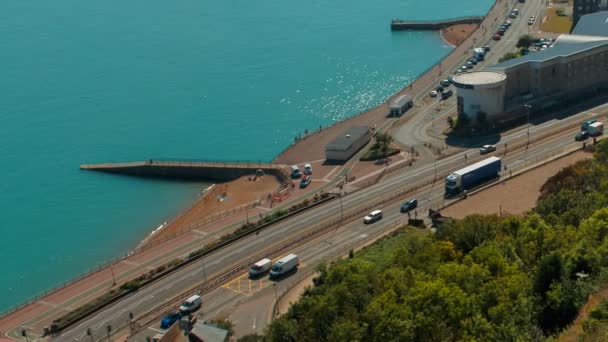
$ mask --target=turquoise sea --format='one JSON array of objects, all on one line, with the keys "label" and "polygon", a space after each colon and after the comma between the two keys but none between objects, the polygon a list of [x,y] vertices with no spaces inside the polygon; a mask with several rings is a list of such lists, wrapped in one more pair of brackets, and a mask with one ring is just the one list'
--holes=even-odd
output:
[{"label": "turquoise sea", "polygon": [[269,160],[289,144],[297,133],[349,117],[378,103],[452,50],[433,32],[389,32],[391,18],[434,19],[486,13],[492,0],[422,0],[251,1],[245,0],[222,1],[204,0],[160,1],[5,0],[0,3],[0,193],[1,233],[0,312],[133,248],[150,231],[189,205],[206,184],[153,181],[78,171],[79,164],[90,162],[124,161],[166,157],[177,158]]}]

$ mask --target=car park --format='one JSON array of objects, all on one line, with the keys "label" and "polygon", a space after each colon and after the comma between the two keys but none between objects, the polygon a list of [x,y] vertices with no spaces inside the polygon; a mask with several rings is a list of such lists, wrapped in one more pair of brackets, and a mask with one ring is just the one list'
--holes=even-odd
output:
[{"label": "car park", "polygon": [[366,224],[370,224],[382,219],[382,211],[380,210],[374,210],[376,211],[372,211],[371,213],[364,217],[364,223]]},{"label": "car park", "polygon": [[161,320],[160,327],[162,329],[167,329],[171,327],[177,321],[182,318],[182,314],[178,311],[172,311],[163,316]]},{"label": "car park", "polygon": [[429,95],[432,97],[436,97],[438,96],[438,92],[436,90],[432,90]]},{"label": "car park", "polygon": [[485,154],[490,153],[496,151],[496,146],[492,145],[483,145],[480,149],[480,154]]},{"label": "car park", "polygon": [[417,199],[413,198],[409,200],[402,204],[400,211],[403,213],[405,213],[416,208],[418,203]]}]

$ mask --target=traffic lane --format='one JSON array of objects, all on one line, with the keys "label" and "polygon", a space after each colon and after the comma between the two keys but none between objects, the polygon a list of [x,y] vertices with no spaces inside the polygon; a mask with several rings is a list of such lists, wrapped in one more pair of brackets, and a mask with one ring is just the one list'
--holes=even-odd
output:
[{"label": "traffic lane", "polygon": [[[200,275],[200,272],[195,271],[193,274],[189,274],[183,277],[179,280],[180,283],[184,281],[185,279],[188,280],[188,283],[191,283],[191,278],[197,275],[201,276]],[[123,311],[118,313],[114,312],[111,313],[112,316],[123,316],[120,318],[116,317],[115,319],[118,321],[124,321],[124,316],[128,314],[128,312],[124,312],[124,309]],[[134,306],[128,306],[128,308],[134,308],[137,310],[141,310],[141,308],[147,308],[149,307],[145,305],[145,303],[137,303],[137,306],[133,307]],[[331,207],[332,212],[335,212],[336,206],[334,201],[334,205],[333,210]],[[164,292],[159,293],[161,294],[157,293],[157,295],[163,296]],[[151,300],[156,296],[153,295],[148,299]],[[362,198],[365,196],[354,196],[355,198],[358,197]],[[98,325],[98,329],[104,326],[102,325]],[[438,166],[442,168],[441,164],[444,164],[442,163]],[[200,266],[193,266],[198,268]],[[136,300],[141,301],[139,298]],[[344,198],[348,199],[348,196]],[[278,229],[276,233],[279,233]],[[428,171],[428,167],[427,170],[425,171]],[[174,279],[173,276],[172,279]],[[423,171],[425,170],[420,170]],[[142,293],[144,292],[143,290]],[[101,317],[96,317],[99,318]]]}]

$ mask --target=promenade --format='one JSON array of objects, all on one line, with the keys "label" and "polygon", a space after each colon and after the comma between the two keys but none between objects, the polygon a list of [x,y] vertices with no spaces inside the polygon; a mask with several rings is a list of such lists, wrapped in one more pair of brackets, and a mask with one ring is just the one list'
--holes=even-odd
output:
[{"label": "promenade", "polygon": [[[215,240],[224,233],[234,230],[250,213],[241,213],[237,214],[201,227],[148,249],[143,250],[119,260],[47,294],[0,317],[0,333],[12,339],[20,339],[20,329],[25,329],[30,337],[39,337],[44,327],[48,327],[53,320],[121,284],[158,266],[177,258],[183,257],[204,244]],[[466,41],[422,75],[414,82],[389,98],[386,102],[370,110],[305,137],[279,155],[274,162],[281,164],[291,164],[324,159],[324,146],[349,127],[363,125],[383,127],[401,119],[387,118],[388,104],[392,98],[407,93],[416,95],[416,100],[420,100],[428,94],[428,89],[436,84],[438,79],[447,77],[458,64],[482,38],[487,28],[498,20],[500,15],[507,7],[506,0],[499,0],[490,11],[478,29]],[[258,207],[253,215],[267,211],[270,208]],[[413,111],[405,114],[404,118],[413,115]],[[288,202],[284,205],[289,205],[294,202]]]}]

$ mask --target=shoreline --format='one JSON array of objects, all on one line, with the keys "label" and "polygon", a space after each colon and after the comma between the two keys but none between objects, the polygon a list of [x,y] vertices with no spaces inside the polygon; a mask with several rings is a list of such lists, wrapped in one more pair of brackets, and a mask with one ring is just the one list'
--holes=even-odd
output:
[{"label": "shoreline", "polygon": [[[313,160],[324,159],[324,147],[328,139],[332,139],[349,126],[360,124],[372,125],[376,123],[381,124],[391,121],[387,117],[388,103],[397,96],[407,92],[414,94],[420,94],[425,95],[424,90],[430,86],[426,83],[432,82],[443,73],[450,73],[450,69],[441,71],[443,62],[450,67],[455,65],[454,60],[460,60],[463,50],[467,50],[473,45],[471,37],[479,35],[481,30],[475,29],[463,43],[447,54],[436,63],[420,74],[409,84],[387,97],[385,101],[374,107],[345,119],[304,137],[297,142],[289,145],[275,157],[275,161],[282,160],[299,162],[303,160]],[[69,280],[62,286],[49,289],[44,295],[29,299],[8,309],[5,314],[18,311],[47,296],[79,282],[97,273],[104,272],[109,273],[109,265]],[[502,12],[497,0],[488,11],[484,22]],[[124,255],[108,262],[107,265],[124,260]],[[173,220],[180,219],[188,209],[177,215]],[[323,152],[321,158],[313,158],[309,156],[317,156],[319,151]],[[138,250],[134,249],[129,252],[129,255]],[[166,226],[158,231],[159,233],[165,230]],[[301,158],[304,154],[308,158]],[[420,100],[417,95],[415,100]],[[197,200],[193,205],[199,202]],[[155,229],[159,230],[160,226]],[[314,135],[315,139],[311,139]]]}]

